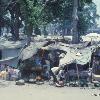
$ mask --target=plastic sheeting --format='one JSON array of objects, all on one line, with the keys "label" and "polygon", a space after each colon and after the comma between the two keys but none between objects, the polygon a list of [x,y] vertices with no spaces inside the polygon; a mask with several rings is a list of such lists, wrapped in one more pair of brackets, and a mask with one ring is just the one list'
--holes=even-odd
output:
[{"label": "plastic sheeting", "polygon": [[96,46],[90,46],[92,47],[88,47],[83,49],[73,49],[71,48],[67,49],[67,53],[64,58],[63,57],[60,61],[59,67],[60,66],[73,63],[73,62],[81,65],[84,65],[91,61],[91,56],[93,51],[95,47]]},{"label": "plastic sheeting", "polygon": [[[54,49],[52,50],[57,49],[67,52],[66,53],[66,55],[65,53],[63,57],[61,53],[59,57],[61,56],[61,57],[60,61],[59,66],[63,66],[64,65],[74,63],[72,62],[82,65],[88,64],[86,63],[90,62],[92,53],[93,51],[96,47],[97,46],[84,47],[84,44],[83,46],[83,50],[82,48],[82,44],[75,46],[77,45],[71,44],[72,45],[62,43],[58,43],[56,44],[55,42],[55,44],[44,47],[43,49],[49,50]],[[78,49],[79,48],[81,49]]]},{"label": "plastic sheeting", "polygon": [[38,49],[43,47],[47,42],[46,41],[44,42],[34,42],[33,44],[33,41],[30,45],[30,46],[27,47],[21,51],[19,55],[19,59],[24,60],[31,58],[34,54],[36,54]]},{"label": "plastic sheeting", "polygon": [[25,43],[25,41],[9,41],[2,37],[0,39],[0,49],[6,49],[19,48],[23,47],[23,46]]},{"label": "plastic sheeting", "polygon": [[96,42],[100,41],[100,34],[96,33],[90,33],[85,36],[82,36],[82,40],[85,41],[96,41]]}]

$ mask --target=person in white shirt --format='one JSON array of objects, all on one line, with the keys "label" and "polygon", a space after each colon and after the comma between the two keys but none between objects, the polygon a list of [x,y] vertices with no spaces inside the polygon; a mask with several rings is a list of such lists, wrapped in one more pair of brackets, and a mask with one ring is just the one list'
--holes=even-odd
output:
[{"label": "person in white shirt", "polygon": [[51,67],[50,73],[53,78],[53,82],[56,83],[58,83],[57,76],[59,72],[62,68],[60,67],[53,67],[52,69]]},{"label": "person in white shirt", "polygon": [[60,70],[58,75],[59,79],[59,81],[64,81],[65,77],[65,75],[64,70]]}]

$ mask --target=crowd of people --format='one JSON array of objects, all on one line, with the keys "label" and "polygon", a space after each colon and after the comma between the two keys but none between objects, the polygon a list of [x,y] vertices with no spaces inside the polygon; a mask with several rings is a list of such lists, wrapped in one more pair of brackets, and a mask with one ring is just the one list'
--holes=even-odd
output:
[{"label": "crowd of people", "polygon": [[[49,84],[52,84],[57,86],[60,87],[64,86],[67,81],[70,81],[75,80],[75,77],[77,81],[78,79],[78,78],[77,74],[74,74],[75,72],[71,70],[67,71],[63,68],[65,67],[54,67],[48,70],[47,66],[43,67],[46,69],[44,70],[42,75],[43,77],[42,76],[43,81],[44,81],[48,80]],[[0,79],[10,81],[17,81],[22,79],[21,75],[20,70],[14,67],[10,66],[6,64],[0,64]],[[39,74],[36,78],[37,80],[41,80],[41,77],[40,79]]]},{"label": "crowd of people", "polygon": [[10,66],[6,64],[0,64],[0,79],[12,81],[13,80],[17,80],[19,77],[19,70],[17,68]]},{"label": "crowd of people", "polygon": [[90,72],[86,70],[84,71],[78,71],[78,72],[75,70],[74,69],[66,70],[65,67],[54,67],[52,68],[48,71],[47,69],[44,74],[46,75],[44,76],[48,78],[47,79],[50,81],[48,82],[53,82],[53,84],[56,84],[58,86],[63,86],[67,83],[74,82],[72,83],[76,84],[76,82],[81,82],[83,84],[84,82],[85,85],[89,82],[91,81],[91,70]]}]

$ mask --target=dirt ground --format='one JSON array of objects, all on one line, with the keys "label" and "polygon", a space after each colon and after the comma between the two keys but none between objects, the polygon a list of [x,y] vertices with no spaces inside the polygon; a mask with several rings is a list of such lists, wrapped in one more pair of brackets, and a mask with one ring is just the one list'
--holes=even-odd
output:
[{"label": "dirt ground", "polygon": [[[51,86],[46,83],[42,85],[28,84],[22,85],[24,86],[19,86],[15,85],[15,82],[0,82],[0,100],[99,100],[100,98],[99,93],[100,95],[100,90],[98,89],[93,89],[85,88],[87,89],[82,89],[78,87],[74,88],[76,87],[65,87],[67,86],[60,88],[56,88],[58,87]],[[97,96],[94,96],[94,94],[97,94]]]}]

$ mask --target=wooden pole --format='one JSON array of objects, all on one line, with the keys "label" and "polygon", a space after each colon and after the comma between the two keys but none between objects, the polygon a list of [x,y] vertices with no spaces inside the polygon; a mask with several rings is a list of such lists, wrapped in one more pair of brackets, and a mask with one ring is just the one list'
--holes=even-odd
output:
[{"label": "wooden pole", "polygon": [[79,83],[79,70],[77,65],[77,61],[75,61],[76,63],[76,67],[77,73],[78,81]]}]

